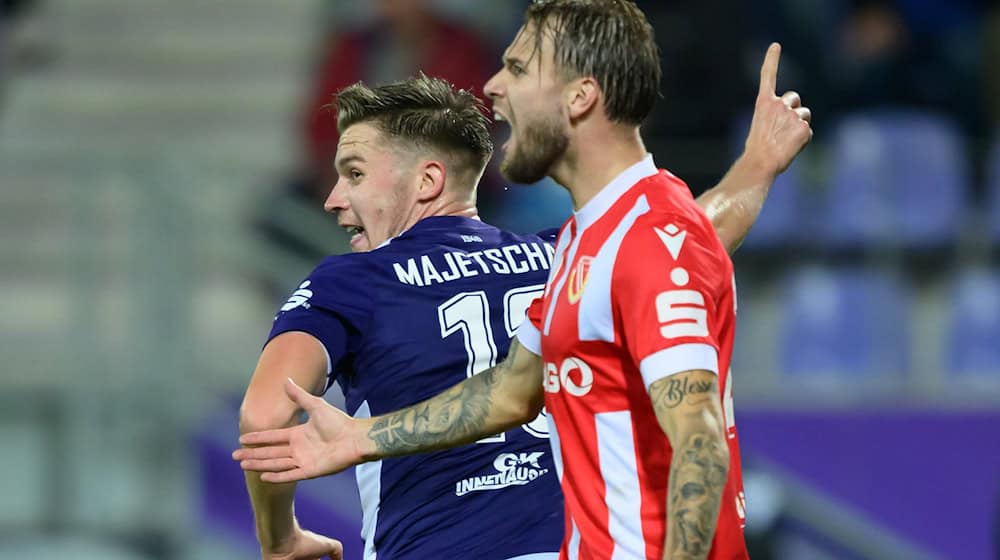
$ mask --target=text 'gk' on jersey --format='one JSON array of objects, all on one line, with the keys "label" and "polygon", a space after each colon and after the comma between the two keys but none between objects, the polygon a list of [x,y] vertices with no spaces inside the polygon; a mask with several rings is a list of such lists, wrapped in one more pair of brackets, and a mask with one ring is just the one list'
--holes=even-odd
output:
[{"label": "text 'gk' on jersey", "polygon": [[[311,333],[323,343],[331,357],[332,375],[345,391],[348,412],[359,418],[384,414],[421,402],[502,360],[529,304],[541,294],[552,263],[552,237],[517,236],[475,220],[456,217],[435,217],[426,219],[376,251],[330,257],[298,286],[280,312],[271,336],[294,329]],[[364,513],[365,557],[386,560],[401,558],[471,558],[497,560],[558,550],[562,534],[562,503],[548,438],[547,418],[541,417],[530,423],[457,449],[362,464],[356,470]]]}]

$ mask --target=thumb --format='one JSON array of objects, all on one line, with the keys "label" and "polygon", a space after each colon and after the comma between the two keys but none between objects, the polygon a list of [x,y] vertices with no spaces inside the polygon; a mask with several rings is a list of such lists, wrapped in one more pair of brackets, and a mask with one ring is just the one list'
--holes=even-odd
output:
[{"label": "thumb", "polygon": [[340,541],[334,540],[335,539],[324,538],[324,547],[325,549],[324,554],[328,555],[330,560],[343,560],[343,547]]},{"label": "thumb", "polygon": [[290,399],[305,411],[309,412],[316,407],[318,398],[313,395],[299,386],[290,377],[285,380],[284,387],[286,394]]}]

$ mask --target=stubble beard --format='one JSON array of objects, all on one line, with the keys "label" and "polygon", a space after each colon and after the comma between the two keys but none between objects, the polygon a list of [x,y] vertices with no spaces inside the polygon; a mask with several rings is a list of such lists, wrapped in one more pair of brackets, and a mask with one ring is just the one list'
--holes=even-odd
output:
[{"label": "stubble beard", "polygon": [[505,178],[513,183],[528,184],[535,183],[545,178],[555,164],[565,153],[569,143],[569,139],[557,118],[543,119],[527,124],[522,132],[522,138],[516,144],[515,150],[502,161],[500,169]]}]

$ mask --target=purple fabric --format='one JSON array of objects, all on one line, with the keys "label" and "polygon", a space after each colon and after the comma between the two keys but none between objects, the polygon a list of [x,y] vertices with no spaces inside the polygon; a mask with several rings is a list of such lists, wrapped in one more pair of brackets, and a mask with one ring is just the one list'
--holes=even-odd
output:
[{"label": "purple fabric", "polygon": [[778,464],[806,483],[863,512],[900,537],[947,558],[993,558],[992,533],[1000,491],[1000,443],[997,432],[1000,427],[1000,412],[800,412],[740,411],[737,417],[742,453],[750,460],[756,455]]}]

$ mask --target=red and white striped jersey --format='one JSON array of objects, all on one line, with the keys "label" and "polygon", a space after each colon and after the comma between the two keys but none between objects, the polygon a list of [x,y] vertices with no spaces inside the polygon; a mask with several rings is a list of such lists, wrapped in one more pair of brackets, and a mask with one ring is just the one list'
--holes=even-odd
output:
[{"label": "red and white striped jersey", "polygon": [[665,540],[667,491],[673,447],[658,423],[647,389],[654,381],[688,370],[707,370],[718,374],[731,461],[710,559],[747,559],[743,535],[744,503],[738,446],[732,411],[730,364],[736,317],[733,265],[704,213],[698,208],[685,184],[667,171],[657,170],[649,156],[620,175],[565,224],[559,237],[552,271],[543,297],[533,303],[517,335],[525,348],[541,355],[545,365],[545,401],[551,425],[550,436],[566,504],[566,534],[560,558],[568,560],[637,559],[661,560]]}]

